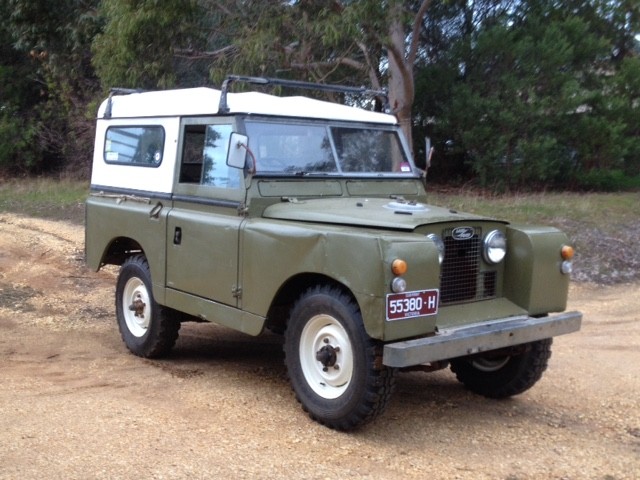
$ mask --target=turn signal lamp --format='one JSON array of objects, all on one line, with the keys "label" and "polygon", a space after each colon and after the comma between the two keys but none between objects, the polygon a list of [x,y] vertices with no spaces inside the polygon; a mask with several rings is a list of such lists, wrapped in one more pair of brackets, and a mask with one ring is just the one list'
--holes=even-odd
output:
[{"label": "turn signal lamp", "polygon": [[570,260],[572,259],[574,255],[574,248],[568,245],[564,245],[561,250],[561,257],[565,260]]},{"label": "turn signal lamp", "polygon": [[561,272],[566,275],[568,275],[572,273],[573,266],[571,261],[574,255],[574,248],[568,245],[564,245],[561,249],[561,256],[563,260],[561,264]]},{"label": "turn signal lamp", "polygon": [[396,259],[392,262],[391,269],[392,267],[392,272],[396,275],[402,275],[406,272],[408,267],[406,261],[405,261],[401,259]]}]

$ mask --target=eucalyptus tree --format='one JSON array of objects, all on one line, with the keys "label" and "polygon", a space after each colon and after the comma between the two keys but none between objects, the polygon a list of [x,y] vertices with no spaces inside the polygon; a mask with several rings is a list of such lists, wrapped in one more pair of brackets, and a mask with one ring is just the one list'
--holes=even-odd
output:
[{"label": "eucalyptus tree", "polygon": [[[391,110],[397,115],[407,137],[411,140],[411,109],[415,94],[414,81],[414,66],[422,50],[419,33],[432,0],[410,1],[393,0],[384,2],[377,0],[344,1],[336,0],[305,0],[274,2],[236,0],[228,2],[203,1],[202,6],[210,12],[225,13],[224,19],[212,30],[210,39],[218,44],[210,52],[213,78],[220,81],[225,72],[232,70],[254,75],[269,75],[314,81],[364,85],[377,89],[388,86]],[[219,44],[220,37],[228,38],[228,44]]]},{"label": "eucalyptus tree", "polygon": [[177,60],[176,50],[190,48],[194,38],[198,37],[197,25],[198,5],[194,0],[180,0],[160,2],[153,0],[101,0],[99,13],[104,23],[102,31],[94,37],[92,44],[93,64],[105,88],[116,86],[145,89],[174,87],[181,84],[180,79],[189,70],[189,66],[182,66]]}]

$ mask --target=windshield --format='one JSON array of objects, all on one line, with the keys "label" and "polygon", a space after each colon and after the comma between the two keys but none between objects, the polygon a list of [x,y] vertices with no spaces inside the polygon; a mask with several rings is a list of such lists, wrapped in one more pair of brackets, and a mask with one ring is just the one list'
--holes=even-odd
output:
[{"label": "windshield", "polygon": [[411,175],[413,170],[402,146],[397,130],[387,128],[330,126],[315,124],[288,124],[257,121],[246,121],[246,131],[249,138],[249,147],[255,159],[255,173],[305,175],[319,174],[330,175],[334,174],[365,175],[403,174]]}]

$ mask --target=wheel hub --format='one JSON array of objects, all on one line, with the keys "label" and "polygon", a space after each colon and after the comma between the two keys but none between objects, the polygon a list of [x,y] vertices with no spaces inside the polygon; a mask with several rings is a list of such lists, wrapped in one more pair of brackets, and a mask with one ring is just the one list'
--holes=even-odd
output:
[{"label": "wheel hub", "polygon": [[128,307],[130,311],[134,312],[135,316],[140,318],[144,317],[144,310],[146,306],[146,305],[141,298],[142,297],[138,294],[132,304]]},{"label": "wheel hub", "polygon": [[321,349],[316,352],[316,360],[322,364],[325,370],[331,367],[337,368],[336,364],[337,360],[337,354],[341,349],[337,346],[335,347],[331,345],[327,344],[322,347]]}]

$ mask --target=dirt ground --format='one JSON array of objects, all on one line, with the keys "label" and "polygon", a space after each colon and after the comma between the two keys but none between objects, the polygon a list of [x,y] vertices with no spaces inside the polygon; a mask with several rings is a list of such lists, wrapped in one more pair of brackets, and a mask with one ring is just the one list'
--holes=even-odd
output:
[{"label": "dirt ground", "polygon": [[79,226],[0,213],[0,479],[182,479],[302,478],[307,479],[590,479],[613,480],[640,479],[640,284],[603,287],[577,283],[571,290],[570,307],[585,313],[582,332],[556,339],[548,372],[532,390],[507,401],[491,401],[465,391],[450,372],[402,374],[388,412],[377,421],[353,433],[334,432],[311,421],[299,408],[286,380],[279,336],[266,336],[255,339],[214,325],[185,324],[173,355],[164,361],[147,361],[128,354],[118,335],[113,306],[115,270],[92,273],[83,266],[83,229]]}]

